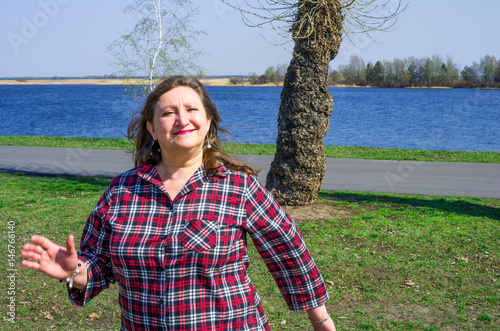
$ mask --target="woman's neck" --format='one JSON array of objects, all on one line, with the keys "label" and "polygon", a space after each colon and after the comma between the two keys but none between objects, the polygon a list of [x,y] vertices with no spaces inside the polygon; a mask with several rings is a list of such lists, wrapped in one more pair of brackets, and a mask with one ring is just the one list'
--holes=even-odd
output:
[{"label": "woman's neck", "polygon": [[156,167],[163,181],[181,179],[189,179],[196,171],[202,164],[202,155],[195,158],[184,160],[177,158],[174,159],[164,158],[162,160]]},{"label": "woman's neck", "polygon": [[202,155],[198,156],[200,157],[183,160],[178,158],[173,159],[165,158],[156,166],[156,168],[163,182],[164,187],[173,201],[186,184],[188,181],[202,164]]}]

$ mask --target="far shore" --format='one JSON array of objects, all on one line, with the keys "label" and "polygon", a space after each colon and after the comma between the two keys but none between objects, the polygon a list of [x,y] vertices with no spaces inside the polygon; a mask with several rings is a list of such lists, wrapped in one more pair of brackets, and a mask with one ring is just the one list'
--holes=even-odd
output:
[{"label": "far shore", "polygon": [[[99,79],[75,78],[73,79],[0,79],[0,85],[127,85],[126,81],[122,79]],[[251,84],[247,81],[243,81],[242,83],[234,84],[230,83],[230,78],[209,78],[207,79],[200,79],[200,82],[205,85],[214,86],[268,86],[270,87],[283,86],[283,83],[277,83],[259,84],[255,85]],[[379,87],[336,84],[336,85],[328,87],[339,87],[362,88],[379,88]],[[433,86],[429,87],[404,87],[406,88],[417,89],[421,88],[436,89],[453,89],[453,87]],[[487,86],[479,89],[498,89],[500,88],[488,87]],[[386,87],[380,87],[381,89]]]},{"label": "far shore", "polygon": [[[126,85],[126,81],[119,79],[84,79],[45,79],[13,80],[0,80],[0,85]],[[213,78],[209,79],[200,79],[201,83],[206,85],[215,86],[281,86],[273,83],[258,85],[251,85],[250,83],[246,82],[237,85],[231,84],[229,78]]]}]

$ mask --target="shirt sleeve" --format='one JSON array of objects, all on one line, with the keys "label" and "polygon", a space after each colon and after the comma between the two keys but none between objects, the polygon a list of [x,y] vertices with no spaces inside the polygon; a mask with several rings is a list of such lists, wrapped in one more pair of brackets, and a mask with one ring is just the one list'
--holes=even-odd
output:
[{"label": "shirt sleeve", "polygon": [[108,210],[110,205],[112,194],[112,185],[111,184],[98,202],[89,217],[84,228],[80,246],[80,252],[78,252],[78,258],[86,264],[88,280],[86,290],[81,290],[74,288],[68,289],[70,302],[78,306],[83,306],[102,291],[108,287],[110,283],[114,283],[114,276],[112,270],[108,246],[109,242],[110,228],[105,219]]},{"label": "shirt sleeve", "polygon": [[293,220],[283,211],[277,202],[272,196],[260,183],[256,177],[249,176],[247,182],[246,210],[248,219],[246,229],[276,282],[290,309],[296,311],[311,309],[322,305],[329,299],[326,287],[323,279]]}]

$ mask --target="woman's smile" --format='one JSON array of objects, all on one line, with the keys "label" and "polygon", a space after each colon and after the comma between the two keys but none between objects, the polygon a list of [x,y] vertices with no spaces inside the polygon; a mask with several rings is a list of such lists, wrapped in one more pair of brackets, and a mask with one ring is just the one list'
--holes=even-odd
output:
[{"label": "woman's smile", "polygon": [[173,134],[180,135],[185,135],[190,133],[194,131],[195,130],[183,130],[179,131]]}]

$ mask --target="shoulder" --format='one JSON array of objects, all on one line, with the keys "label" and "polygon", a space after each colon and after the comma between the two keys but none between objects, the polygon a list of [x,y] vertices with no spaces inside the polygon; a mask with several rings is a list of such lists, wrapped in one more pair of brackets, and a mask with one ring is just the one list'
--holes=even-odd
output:
[{"label": "shoulder", "polygon": [[223,167],[222,176],[218,176],[220,181],[224,182],[226,185],[230,185],[232,190],[238,191],[243,195],[245,200],[263,199],[267,199],[268,196],[271,197],[269,193],[259,179],[257,175],[249,174],[243,171],[235,170],[231,170]]},{"label": "shoulder", "polygon": [[142,164],[131,169],[117,176],[117,178],[139,177],[150,176],[154,175],[152,174],[155,168],[155,166],[151,164]]},{"label": "shoulder", "polygon": [[260,183],[258,177],[255,175],[249,174],[243,171],[236,170],[232,170],[222,165],[211,175],[214,177],[219,179],[219,180],[243,184],[247,185],[253,183]]},{"label": "shoulder", "polygon": [[147,180],[150,180],[154,178],[154,166],[149,164],[144,164],[133,168],[114,177],[111,183],[110,187],[128,185],[133,184],[137,184],[140,179],[143,178]]}]

